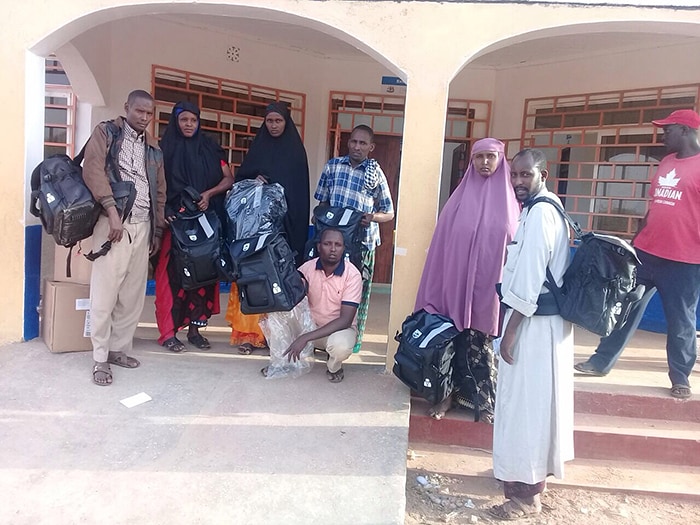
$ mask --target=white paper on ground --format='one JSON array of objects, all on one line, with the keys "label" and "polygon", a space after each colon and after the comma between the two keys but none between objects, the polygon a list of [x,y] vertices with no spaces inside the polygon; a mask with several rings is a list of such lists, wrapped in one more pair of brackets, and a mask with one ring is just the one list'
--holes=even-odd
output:
[{"label": "white paper on ground", "polygon": [[144,392],[131,396],[120,401],[125,407],[130,408],[152,400],[150,396]]}]

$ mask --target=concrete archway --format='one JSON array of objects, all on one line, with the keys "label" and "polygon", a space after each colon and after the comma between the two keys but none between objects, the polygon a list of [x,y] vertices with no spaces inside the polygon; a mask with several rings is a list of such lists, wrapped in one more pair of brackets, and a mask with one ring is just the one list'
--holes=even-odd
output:
[{"label": "concrete archway", "polygon": [[[116,55],[100,56],[109,46],[101,43],[101,39],[115,38],[114,33],[133,23],[137,34],[142,34],[152,28],[149,24],[154,20],[171,28],[179,25],[184,31],[186,40],[188,31],[210,29],[219,35],[221,42],[231,25],[238,28],[237,38],[246,28],[249,33],[256,27],[268,32],[259,36],[268,37],[281,28],[288,37],[298,39],[299,32],[306,32],[306,40],[317,43],[317,54],[329,53],[324,43],[336,40],[343,43],[351,60],[360,56],[379,65],[375,68],[406,78],[404,74],[392,60],[344,30],[315,18],[273,9],[245,6],[202,4],[169,4],[152,3],[132,6],[119,6],[79,16],[43,37],[31,46],[31,51],[37,58],[54,52],[63,63],[77,96],[93,110],[91,117],[92,124],[104,118],[110,118],[121,107],[123,95],[130,90],[119,81],[124,64],[114,66]],[[39,249],[29,247],[27,264],[32,270],[25,270],[25,302],[38,301],[41,278],[37,270]],[[42,128],[35,122],[26,129],[29,139],[26,145],[29,157],[34,157],[38,160],[27,164],[33,167],[40,158]],[[34,313],[36,304],[29,304],[25,314],[24,335],[25,339],[38,335],[38,316]],[[326,128],[317,127],[309,139],[321,141],[325,140]],[[327,108],[328,100],[317,96],[315,102]],[[88,124],[79,133],[84,139],[92,126]],[[38,78],[40,65],[37,59],[32,75]],[[38,89],[34,101],[27,100],[27,105],[40,103]],[[41,229],[32,218],[26,217],[28,223],[35,222],[30,228]],[[35,232],[30,243],[35,243],[42,237]],[[142,71],[139,87],[145,87],[146,82]],[[317,163],[322,157],[321,153],[316,153]],[[325,146],[319,148],[325,157]]]},{"label": "concrete archway", "polygon": [[[593,93],[601,104],[606,93],[638,92],[636,103],[656,96],[656,90],[663,87],[666,99],[658,101],[662,113],[664,104],[674,104],[670,94],[674,92],[678,98],[695,98],[695,110],[698,106],[697,56],[700,51],[700,23],[647,21],[641,22],[616,21],[568,25],[529,32],[487,45],[473,56],[462,68],[452,81],[451,96],[476,90],[482,96],[492,95],[494,117],[490,135],[510,142],[510,157],[516,152],[524,139],[531,140],[533,134],[523,132],[525,128],[533,129],[524,116],[528,99],[568,96],[570,101]],[[608,140],[618,133],[626,133],[626,138],[652,136],[648,117],[644,122],[627,127],[613,128],[614,122],[598,126],[590,125],[586,133],[590,138],[597,134]],[[663,311],[657,298],[647,311],[641,327],[656,331],[665,330]],[[594,202],[597,195],[586,193],[585,182],[574,182],[582,188],[569,192],[557,183],[551,188],[565,195],[579,195]],[[572,147],[579,161],[603,139],[599,138],[591,144]],[[538,144],[547,151],[567,134],[560,131],[559,136]],[[642,209],[633,211],[639,218],[645,213],[644,201],[628,201],[628,207],[635,205]],[[566,157],[566,177],[578,169],[576,162]],[[629,238],[636,229],[609,232]],[[634,154],[634,164],[647,175],[647,168],[639,165],[640,160]],[[587,162],[600,162],[601,158],[591,155]],[[556,153],[549,160],[555,163],[561,159]],[[550,181],[558,181],[557,168]],[[670,105],[665,114],[678,107]],[[571,213],[584,211],[572,207]],[[655,168],[649,167],[649,177]],[[477,78],[485,81],[479,85]],[[581,214],[584,219],[591,214]],[[548,131],[543,129],[542,138]],[[650,142],[648,138],[638,140]]]},{"label": "concrete archway", "polygon": [[530,97],[591,92],[692,83],[696,81],[692,59],[700,49],[700,23],[635,21],[631,22],[602,22],[575,24],[540,29],[500,40],[483,47],[464,63],[452,80],[450,90],[451,96],[477,92],[479,97],[489,97],[494,103],[491,133],[505,139],[519,138],[523,101]]}]

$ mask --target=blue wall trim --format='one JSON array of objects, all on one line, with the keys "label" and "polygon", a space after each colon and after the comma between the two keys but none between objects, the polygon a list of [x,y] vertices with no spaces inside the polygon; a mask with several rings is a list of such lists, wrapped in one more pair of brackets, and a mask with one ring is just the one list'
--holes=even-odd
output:
[{"label": "blue wall trim", "polygon": [[42,225],[32,225],[25,228],[24,299],[24,307],[23,340],[29,340],[39,336],[39,316],[38,309],[41,291],[41,262],[42,240]]}]

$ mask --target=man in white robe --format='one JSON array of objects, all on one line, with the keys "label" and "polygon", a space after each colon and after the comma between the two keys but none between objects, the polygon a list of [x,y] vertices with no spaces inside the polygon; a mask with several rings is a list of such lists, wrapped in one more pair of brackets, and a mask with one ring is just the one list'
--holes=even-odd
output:
[{"label": "man in white robe", "polygon": [[546,477],[550,474],[562,479],[564,462],[573,459],[573,325],[558,315],[536,315],[538,296],[548,292],[544,285],[547,266],[559,286],[569,262],[568,225],[552,204],[542,202],[529,207],[528,203],[542,195],[560,203],[557,196],[546,189],[546,158],[542,151],[529,149],[518,152],[511,164],[511,181],[517,198],[523,205],[519,228],[512,243],[508,246],[501,290],[503,302],[508,308],[504,321],[504,332],[500,343],[499,382],[496,400],[493,450],[494,476],[504,482],[505,503],[491,509],[491,515],[499,519],[515,519],[541,513],[540,493],[544,490]]}]

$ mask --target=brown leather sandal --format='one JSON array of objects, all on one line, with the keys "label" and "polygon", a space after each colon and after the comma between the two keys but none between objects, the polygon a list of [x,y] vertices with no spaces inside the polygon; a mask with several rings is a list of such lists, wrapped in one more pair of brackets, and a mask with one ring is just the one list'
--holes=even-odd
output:
[{"label": "brown leather sandal", "polygon": [[95,384],[99,386],[108,386],[112,384],[112,374],[111,369],[108,363],[98,363],[96,362],[93,368],[92,375],[92,379]]},{"label": "brown leather sandal", "polygon": [[343,381],[344,377],[344,372],[342,368],[339,369],[339,370],[335,372],[331,372],[328,370],[326,370],[326,374],[329,381],[333,383],[338,383]]},{"label": "brown leather sandal", "polygon": [[128,356],[123,352],[115,352],[109,351],[107,363],[116,365],[124,368],[128,368],[132,369],[140,366],[140,362],[135,358]]}]

